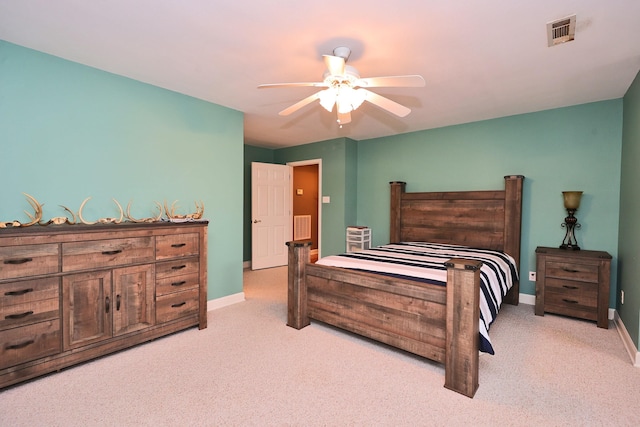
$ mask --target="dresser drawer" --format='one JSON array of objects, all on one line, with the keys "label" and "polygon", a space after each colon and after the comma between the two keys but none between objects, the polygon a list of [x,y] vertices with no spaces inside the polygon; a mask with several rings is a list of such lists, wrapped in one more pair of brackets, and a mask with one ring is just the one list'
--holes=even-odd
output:
[{"label": "dresser drawer", "polygon": [[173,258],[193,256],[199,254],[199,237],[198,233],[184,233],[186,234],[165,235],[156,237],[156,259],[159,260]]},{"label": "dresser drawer", "polygon": [[199,311],[199,293],[198,289],[189,290],[160,296],[156,298],[156,323],[161,323],[166,322],[180,318],[189,316],[193,316],[197,319]]},{"label": "dresser drawer", "polygon": [[15,328],[4,331],[0,334],[0,369],[6,368],[16,364],[25,362],[61,352],[60,325],[60,321],[57,319],[49,321],[37,323],[32,325]]},{"label": "dresser drawer", "polygon": [[26,277],[49,274],[58,272],[59,268],[59,252],[57,244],[43,244],[39,245],[31,245],[0,247],[0,280]]},{"label": "dresser drawer", "polygon": [[22,304],[17,304],[0,309],[0,331],[7,329],[59,318],[60,316],[60,306],[59,299],[50,299],[34,302]]},{"label": "dresser drawer", "polygon": [[153,237],[139,237],[135,238],[130,238],[62,243],[62,270],[65,272],[89,269],[94,269],[102,267],[111,267],[136,263],[149,262],[154,260]]},{"label": "dresser drawer", "polygon": [[53,298],[58,298],[59,294],[59,278],[47,278],[5,283],[0,285],[0,310],[8,306]]},{"label": "dresser drawer", "polygon": [[587,264],[572,262],[559,262],[547,261],[546,266],[546,276],[554,278],[582,281],[594,283],[598,283],[598,264]]},{"label": "dresser drawer", "polygon": [[166,277],[160,279],[156,279],[156,295],[160,296],[189,289],[198,288],[199,284],[199,274],[197,273],[183,275]]},{"label": "dresser drawer", "polygon": [[52,319],[59,318],[59,307],[60,309],[58,278],[51,278],[47,279],[23,281],[24,282],[16,282],[0,285],[0,330],[7,329]]},{"label": "dresser drawer", "polygon": [[169,277],[193,274],[199,274],[199,262],[198,258],[191,258],[189,259],[182,259],[173,261],[157,263],[156,266],[156,279],[163,279]]}]

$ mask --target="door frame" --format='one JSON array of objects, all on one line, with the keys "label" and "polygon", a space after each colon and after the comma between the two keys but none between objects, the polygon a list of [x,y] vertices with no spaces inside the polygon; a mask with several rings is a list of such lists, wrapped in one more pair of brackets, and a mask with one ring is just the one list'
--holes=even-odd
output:
[{"label": "door frame", "polygon": [[[318,256],[320,259],[322,252],[322,193],[322,159],[320,158],[318,159],[313,159],[301,161],[287,162],[286,164],[293,167],[293,172],[295,175],[295,167],[299,166],[318,165],[318,204],[317,208],[318,214]],[[293,206],[293,198],[295,194],[293,187],[293,176],[291,182],[291,206]]]}]

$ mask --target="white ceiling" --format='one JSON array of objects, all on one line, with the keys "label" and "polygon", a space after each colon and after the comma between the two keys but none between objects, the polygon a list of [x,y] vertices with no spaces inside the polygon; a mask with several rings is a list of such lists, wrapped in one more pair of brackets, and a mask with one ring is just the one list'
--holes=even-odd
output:
[{"label": "white ceiling", "polygon": [[[0,39],[208,101],[244,112],[245,143],[274,148],[344,137],[360,140],[554,108],[623,97],[640,68],[640,0],[362,0],[358,1],[252,0],[0,0]],[[352,122],[339,129],[334,116],[315,103],[287,117],[279,117],[278,112],[314,92],[315,88],[257,89],[258,84],[321,80],[324,69],[322,54],[330,54],[336,46],[348,46],[352,51],[348,64],[356,67],[363,77],[410,74],[421,74],[426,80],[425,88],[380,88],[375,91],[413,109],[406,118],[399,118],[366,103],[352,115]],[[575,42],[547,48],[546,23],[576,13],[577,19]]]}]

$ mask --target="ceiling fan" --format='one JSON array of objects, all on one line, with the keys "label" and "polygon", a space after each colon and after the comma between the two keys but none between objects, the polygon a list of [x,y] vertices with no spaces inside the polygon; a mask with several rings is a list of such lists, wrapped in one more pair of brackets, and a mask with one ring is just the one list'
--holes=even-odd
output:
[{"label": "ceiling fan", "polygon": [[337,114],[337,122],[341,125],[351,122],[351,112],[357,109],[365,100],[380,108],[403,118],[411,112],[409,108],[369,90],[369,88],[382,87],[425,87],[425,79],[419,75],[410,75],[361,78],[359,73],[353,66],[345,65],[352,51],[346,47],[338,47],[333,50],[333,55],[323,55],[324,61],[327,68],[323,76],[323,82],[310,82],[263,84],[257,88],[298,87],[318,87],[323,89],[279,112],[280,116],[287,116],[315,101],[319,100],[321,106],[331,113],[336,106]]}]

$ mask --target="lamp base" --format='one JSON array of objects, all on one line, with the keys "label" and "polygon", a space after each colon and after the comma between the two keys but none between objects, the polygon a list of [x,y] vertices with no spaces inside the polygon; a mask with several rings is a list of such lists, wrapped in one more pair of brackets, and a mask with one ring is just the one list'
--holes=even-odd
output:
[{"label": "lamp base", "polygon": [[565,219],[564,223],[561,224],[561,227],[566,228],[566,233],[562,243],[559,247],[560,249],[571,250],[580,250],[575,237],[574,230],[582,226],[577,222],[577,219],[574,215],[576,209],[567,209],[568,215]]},{"label": "lamp base", "polygon": [[576,245],[568,244],[563,244],[559,246],[560,249],[569,250],[580,250],[580,247]]}]

